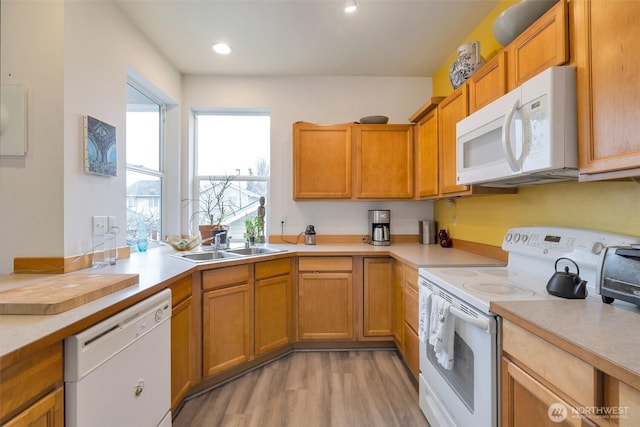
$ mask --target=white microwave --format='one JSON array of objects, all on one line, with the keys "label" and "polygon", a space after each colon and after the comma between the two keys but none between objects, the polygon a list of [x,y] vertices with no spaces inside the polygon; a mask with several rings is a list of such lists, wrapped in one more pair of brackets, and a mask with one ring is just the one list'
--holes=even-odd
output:
[{"label": "white microwave", "polygon": [[456,124],[456,159],[458,184],[476,184],[495,187],[514,187],[577,179],[578,171],[576,97],[576,72],[574,67],[560,66],[549,68]]}]

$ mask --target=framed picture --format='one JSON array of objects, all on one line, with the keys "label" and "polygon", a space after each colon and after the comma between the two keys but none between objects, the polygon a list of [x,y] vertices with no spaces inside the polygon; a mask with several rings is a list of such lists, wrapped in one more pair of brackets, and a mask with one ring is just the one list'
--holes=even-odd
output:
[{"label": "framed picture", "polygon": [[85,161],[85,172],[88,173],[106,176],[116,176],[117,168],[116,141],[116,129],[115,127],[90,116],[84,116]]}]

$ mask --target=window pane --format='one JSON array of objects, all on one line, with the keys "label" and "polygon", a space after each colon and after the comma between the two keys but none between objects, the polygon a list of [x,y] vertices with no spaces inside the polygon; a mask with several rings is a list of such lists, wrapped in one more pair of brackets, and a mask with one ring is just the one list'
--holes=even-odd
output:
[{"label": "window pane", "polygon": [[160,217],[160,203],[162,191],[160,178],[127,170],[127,241],[134,246],[137,238],[145,234],[149,238],[157,241],[160,237],[160,228],[161,224]]},{"label": "window pane", "polygon": [[206,114],[200,113],[196,115],[197,149],[197,175],[251,175],[268,176],[270,141],[270,117],[266,115],[238,115]]},{"label": "window pane", "polygon": [[160,169],[160,149],[161,105],[151,99],[136,89],[127,84],[127,93],[128,99],[127,103],[126,128],[126,161],[128,165],[159,171]]}]

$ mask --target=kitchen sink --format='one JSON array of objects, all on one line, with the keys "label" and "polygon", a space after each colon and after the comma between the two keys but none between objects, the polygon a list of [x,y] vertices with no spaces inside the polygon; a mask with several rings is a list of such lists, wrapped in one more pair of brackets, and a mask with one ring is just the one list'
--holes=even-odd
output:
[{"label": "kitchen sink", "polygon": [[192,252],[170,254],[171,256],[197,263],[201,263],[233,259],[283,252],[286,250],[264,247],[252,247],[248,248],[227,249],[214,251]]},{"label": "kitchen sink", "polygon": [[223,259],[238,258],[241,256],[223,251],[212,251],[210,252],[195,252],[180,254],[172,254],[172,256],[194,262],[205,262],[219,260]]},{"label": "kitchen sink", "polygon": [[251,247],[247,248],[242,248],[225,250],[226,253],[236,254],[238,255],[245,256],[256,255],[269,254],[281,252],[284,252],[284,250],[271,248],[261,247]]}]

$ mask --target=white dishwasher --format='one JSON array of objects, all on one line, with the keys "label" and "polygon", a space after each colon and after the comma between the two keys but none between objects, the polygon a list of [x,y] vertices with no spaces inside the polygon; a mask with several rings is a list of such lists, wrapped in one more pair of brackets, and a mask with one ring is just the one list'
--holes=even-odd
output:
[{"label": "white dishwasher", "polygon": [[170,398],[170,339],[171,291],[166,289],[65,340],[64,346],[65,352],[65,426],[70,427],[117,427],[171,426]]}]

